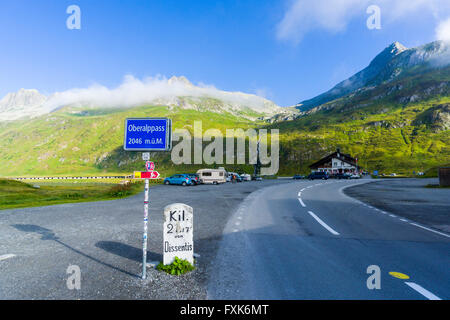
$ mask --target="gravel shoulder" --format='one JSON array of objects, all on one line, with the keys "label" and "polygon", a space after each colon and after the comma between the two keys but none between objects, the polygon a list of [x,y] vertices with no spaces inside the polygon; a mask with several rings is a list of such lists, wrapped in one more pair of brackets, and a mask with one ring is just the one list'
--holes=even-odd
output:
[{"label": "gravel shoulder", "polygon": [[450,231],[450,189],[426,188],[427,184],[438,184],[438,179],[390,179],[380,180],[344,189],[345,194],[385,211],[404,217],[424,225],[449,233]]},{"label": "gravel shoulder", "polygon": [[[151,268],[148,269],[148,279],[140,280],[142,253],[143,209],[143,193],[121,200],[71,204],[0,211],[0,256],[13,254],[12,258],[0,261],[0,299],[182,299],[207,299],[207,285],[225,226],[230,216],[247,196],[259,189],[277,184],[287,183],[291,180],[268,180],[260,182],[248,182],[215,186],[205,185],[192,187],[170,186],[154,186],[150,190],[148,261],[162,261],[163,227],[163,209],[166,205],[179,202],[192,206],[194,210],[194,250],[199,256],[196,270],[180,277],[171,276]],[[69,276],[66,271],[70,265],[80,266],[82,280],[80,290],[68,290],[66,283]]]}]

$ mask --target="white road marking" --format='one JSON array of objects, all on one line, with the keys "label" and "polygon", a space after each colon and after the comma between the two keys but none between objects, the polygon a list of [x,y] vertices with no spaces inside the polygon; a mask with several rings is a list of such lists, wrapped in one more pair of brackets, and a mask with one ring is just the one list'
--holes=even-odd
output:
[{"label": "white road marking", "polygon": [[302,206],[302,207],[306,207],[306,206],[300,197],[299,199],[298,199],[300,203]]},{"label": "white road marking", "polygon": [[307,188],[304,188],[299,191],[302,192]]},{"label": "white road marking", "polygon": [[432,293],[421,286],[415,283],[411,282],[404,282],[413,289],[418,292],[425,297],[430,300],[443,300]]},{"label": "white road marking", "polygon": [[404,219],[399,219],[404,222],[408,222],[408,220]]},{"label": "white road marking", "polygon": [[239,216],[238,219],[241,220],[242,220],[242,216]]},{"label": "white road marking", "polygon": [[418,227],[429,231],[432,232],[439,234],[446,237],[450,238],[450,235],[445,234],[434,230],[428,228],[417,224],[415,223],[410,223],[410,224]]},{"label": "white road marking", "polygon": [[316,215],[311,211],[308,211],[309,214],[320,224],[331,233],[334,235],[339,235],[339,233],[335,231],[335,230],[330,227],[324,222]]},{"label": "white road marking", "polygon": [[394,218],[398,216],[391,214],[389,216]]},{"label": "white road marking", "polygon": [[236,224],[234,225],[239,226],[240,225],[240,221],[238,221],[234,223]]},{"label": "white road marking", "polygon": [[298,195],[299,199],[301,196],[302,192],[299,192]]},{"label": "white road marking", "polygon": [[4,254],[6,255],[1,255],[0,257],[0,261],[15,257],[17,255],[13,254]]}]

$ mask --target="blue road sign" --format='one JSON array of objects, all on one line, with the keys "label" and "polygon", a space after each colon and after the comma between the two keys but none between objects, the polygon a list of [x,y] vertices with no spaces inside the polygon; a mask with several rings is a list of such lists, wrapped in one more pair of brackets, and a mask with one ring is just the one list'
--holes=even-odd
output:
[{"label": "blue road sign", "polygon": [[171,137],[172,133],[171,124],[171,119],[163,118],[128,118],[125,122],[125,129],[124,150],[131,151],[169,151],[171,148]]}]

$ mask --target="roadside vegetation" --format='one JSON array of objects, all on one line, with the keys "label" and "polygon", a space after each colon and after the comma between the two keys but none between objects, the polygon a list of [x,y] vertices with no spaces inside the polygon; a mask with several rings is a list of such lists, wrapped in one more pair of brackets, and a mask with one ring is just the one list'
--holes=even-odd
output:
[{"label": "roadside vegetation", "polygon": [[195,268],[190,262],[186,260],[182,260],[177,257],[176,256],[173,262],[173,263],[169,265],[165,265],[161,262],[157,265],[157,270],[162,271],[163,271],[169,274],[178,276],[194,270]]},{"label": "roadside vegetation", "polygon": [[0,210],[19,208],[53,205],[67,203],[72,203],[119,199],[139,193],[143,190],[142,182],[124,184],[104,183],[81,183],[78,180],[76,184],[69,182],[56,184],[35,182],[29,184],[12,180],[0,179]]}]

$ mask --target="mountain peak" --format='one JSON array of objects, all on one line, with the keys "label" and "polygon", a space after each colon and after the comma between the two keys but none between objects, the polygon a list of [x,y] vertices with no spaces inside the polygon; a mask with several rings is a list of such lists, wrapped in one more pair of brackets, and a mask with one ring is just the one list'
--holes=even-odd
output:
[{"label": "mountain peak", "polygon": [[392,54],[396,55],[404,51],[408,50],[409,49],[397,41],[395,41],[387,48],[385,49],[389,49]]},{"label": "mountain peak", "polygon": [[369,66],[377,69],[376,72],[378,72],[380,68],[381,69],[395,57],[408,49],[400,43],[396,41],[390,45],[386,48],[373,59]]},{"label": "mountain peak", "polygon": [[184,84],[184,85],[189,87],[193,87],[193,84],[184,76],[173,76],[168,80],[168,84],[170,85],[178,83]]},{"label": "mountain peak", "polygon": [[381,83],[392,81],[399,78],[402,74],[416,66],[420,65],[428,69],[437,68],[441,66],[446,66],[450,64],[450,49],[446,44],[441,41],[437,41],[414,48],[408,48],[396,41],[391,44],[382,51],[370,62],[369,66],[347,79],[338,84],[330,90],[320,95],[308,100],[303,101],[296,106],[302,111],[306,111],[349,94],[367,86],[375,86]]}]

